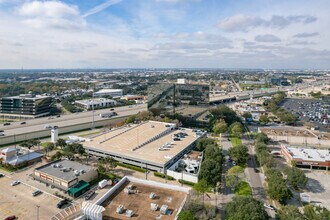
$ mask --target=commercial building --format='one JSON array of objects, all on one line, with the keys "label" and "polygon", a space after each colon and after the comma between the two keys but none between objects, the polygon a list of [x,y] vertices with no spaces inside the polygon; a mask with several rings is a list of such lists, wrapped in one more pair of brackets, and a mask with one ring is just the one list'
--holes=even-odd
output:
[{"label": "commercial building", "polygon": [[1,116],[11,118],[35,118],[45,116],[50,114],[52,99],[51,97],[38,95],[36,96],[32,94],[22,94],[18,96],[8,97],[4,97],[0,98],[0,112]]},{"label": "commercial building", "polygon": [[132,124],[117,128],[94,137],[83,142],[84,147],[88,153],[101,157],[109,156],[121,162],[161,172],[165,171],[173,164],[186,154],[192,150],[197,140],[205,135],[205,132],[188,129],[176,130],[176,124],[153,121],[150,121],[138,124]]},{"label": "commercial building", "polygon": [[32,152],[26,149],[7,148],[2,150],[0,155],[1,163],[5,165],[10,165],[16,167],[24,166],[26,165],[33,164],[33,163],[41,161],[41,158],[44,156],[41,154],[36,152]]},{"label": "commercial building", "polygon": [[162,111],[175,111],[175,108],[185,106],[193,108],[195,106],[209,106],[209,96],[210,90],[209,85],[187,84],[163,83],[159,83],[148,86],[148,109],[158,109]]},{"label": "commercial building", "polygon": [[34,170],[33,177],[34,179],[64,191],[72,192],[72,196],[75,197],[79,194],[85,192],[90,188],[88,183],[98,177],[97,171],[94,168],[74,161],[64,160],[58,160],[53,162],[52,162],[37,168]]},{"label": "commercial building", "polygon": [[104,108],[109,107],[115,106],[117,103],[115,100],[102,98],[95,98],[93,99],[83,100],[79,100],[75,101],[75,105],[81,108],[88,110],[92,109],[94,105],[94,109]]},{"label": "commercial building", "polygon": [[298,167],[312,168],[323,169],[329,170],[330,164],[330,150],[328,149],[305,148],[292,147],[288,145],[282,144],[281,147],[281,152],[285,158],[288,162],[290,164],[294,161]]},{"label": "commercial building", "polygon": [[123,90],[121,89],[102,89],[94,93],[94,96],[97,97],[111,96],[111,97],[115,98],[123,96]]},{"label": "commercial building", "polygon": [[73,216],[77,219],[90,219],[94,220],[111,219],[151,219],[172,220],[177,219],[184,205],[190,190],[190,188],[173,185],[135,178],[130,176],[124,176],[117,184],[112,187],[94,203],[89,202],[75,203],[71,206],[54,215],[50,220],[68,219]]},{"label": "commercial building", "polygon": [[138,104],[145,103],[146,99],[146,97],[145,96],[137,95],[127,95],[122,97],[121,98],[121,99],[129,101],[134,101]]}]

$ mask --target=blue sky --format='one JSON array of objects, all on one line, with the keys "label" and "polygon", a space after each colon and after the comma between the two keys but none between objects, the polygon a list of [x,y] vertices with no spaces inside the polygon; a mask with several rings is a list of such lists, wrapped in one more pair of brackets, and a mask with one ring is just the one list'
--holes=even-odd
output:
[{"label": "blue sky", "polygon": [[297,68],[330,69],[330,17],[329,13],[330,1],[326,0],[92,0],[64,0],[60,1],[46,0],[0,0],[0,68],[142,68],[146,67],[231,68]]}]

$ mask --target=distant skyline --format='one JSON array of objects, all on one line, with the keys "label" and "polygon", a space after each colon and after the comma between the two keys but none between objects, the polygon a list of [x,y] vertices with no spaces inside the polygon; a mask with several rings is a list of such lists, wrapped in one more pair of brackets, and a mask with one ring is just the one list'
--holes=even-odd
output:
[{"label": "distant skyline", "polygon": [[165,0],[70,0],[62,1],[0,0],[0,69],[81,68],[234,68],[293,69],[330,69],[330,1],[326,0]]}]

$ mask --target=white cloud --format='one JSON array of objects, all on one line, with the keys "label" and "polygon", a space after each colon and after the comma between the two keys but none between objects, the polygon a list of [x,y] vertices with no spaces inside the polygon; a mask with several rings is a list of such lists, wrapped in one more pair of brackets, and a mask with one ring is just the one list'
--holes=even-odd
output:
[{"label": "white cloud", "polygon": [[280,42],[281,40],[280,38],[274,35],[270,34],[267,34],[263,35],[258,35],[255,37],[255,41],[260,42]]},{"label": "white cloud", "polygon": [[17,12],[20,16],[24,17],[23,22],[29,26],[35,28],[54,28],[75,29],[83,28],[86,24],[85,20],[80,16],[79,8],[73,5],[69,5],[59,1],[33,1],[31,2],[27,2],[22,5],[18,7]]},{"label": "white cloud", "polygon": [[320,34],[317,32],[302,32],[304,33],[299,33],[294,35],[293,37],[300,38],[307,38],[317,36]]},{"label": "white cloud", "polygon": [[245,32],[253,28],[260,27],[267,27],[279,29],[282,29],[294,23],[299,23],[308,24],[316,21],[317,19],[316,17],[308,15],[286,16],[273,15],[270,20],[264,19],[260,17],[238,14],[224,19],[219,21],[217,26],[221,29],[226,30],[224,31],[234,32],[238,31]]}]

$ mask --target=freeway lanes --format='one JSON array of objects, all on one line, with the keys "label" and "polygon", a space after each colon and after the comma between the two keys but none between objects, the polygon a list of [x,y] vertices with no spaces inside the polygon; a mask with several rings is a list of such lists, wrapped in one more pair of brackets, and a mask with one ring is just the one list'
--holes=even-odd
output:
[{"label": "freeway lanes", "polygon": [[[46,136],[50,136],[50,131],[45,130],[45,125],[58,126],[59,128],[59,134],[63,133],[85,129],[92,128],[93,112],[91,111],[76,114],[64,115],[58,118],[52,119],[42,118],[27,120],[26,124],[22,125],[18,122],[14,123],[9,126],[0,126],[0,130],[4,130],[5,136],[0,137],[0,144],[6,144],[33,138],[38,138]],[[117,121],[121,118],[130,116],[139,112],[147,110],[147,104],[138,104],[140,105],[127,106],[115,108],[114,110],[118,115],[111,118],[102,118],[98,115],[101,113],[109,112],[109,109],[96,110],[94,113],[95,126],[105,125],[111,121]]]}]

